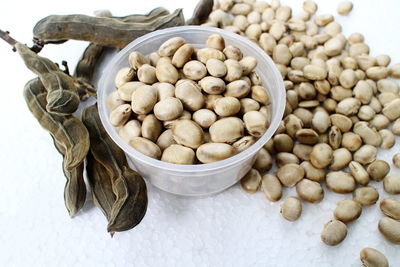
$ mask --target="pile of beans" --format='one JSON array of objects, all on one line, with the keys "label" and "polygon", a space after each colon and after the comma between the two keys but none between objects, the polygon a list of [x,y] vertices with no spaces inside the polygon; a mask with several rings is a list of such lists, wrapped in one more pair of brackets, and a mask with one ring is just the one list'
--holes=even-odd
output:
[{"label": "pile of beans", "polygon": [[[296,187],[298,197],[290,196],[281,205],[282,217],[293,222],[300,217],[302,210],[301,200],[316,204],[324,198],[324,191],[321,185],[324,181],[329,190],[341,194],[353,193],[353,199],[347,199],[339,202],[333,214],[334,219],[325,225],[321,234],[322,241],[329,245],[336,245],[346,238],[347,231],[346,223],[356,220],[362,212],[362,207],[375,204],[380,197],[374,186],[368,186],[369,181],[383,181],[384,190],[390,194],[400,194],[400,174],[389,175],[390,167],[385,161],[377,159],[378,148],[389,149],[395,145],[395,135],[400,135],[400,102],[399,85],[394,79],[400,78],[400,64],[389,65],[392,59],[387,55],[371,56],[363,35],[359,33],[354,33],[347,37],[342,34],[342,27],[331,14],[315,14],[318,8],[314,1],[308,0],[303,3],[303,9],[299,14],[293,15],[291,7],[282,5],[279,0],[273,0],[269,3],[252,0],[220,0],[204,25],[222,28],[246,37],[261,47],[274,61],[284,80],[287,97],[285,113],[280,126],[272,138],[259,153],[257,162],[266,162],[262,171],[255,166],[241,181],[242,189],[253,194],[260,187],[269,201],[279,201],[284,187]],[[400,244],[400,224],[398,214],[400,201],[389,198],[381,201],[381,209],[386,216],[379,223],[379,231],[391,242]],[[342,15],[348,14],[353,8],[352,3],[345,1],[338,6],[337,12]],[[277,168],[276,173],[260,174],[271,169],[274,157]],[[367,250],[362,252],[362,259],[378,254]],[[400,167],[400,157],[398,153],[393,159],[395,166]],[[393,211],[387,211],[388,204]]]},{"label": "pile of beans", "polygon": [[264,134],[270,125],[271,115],[269,108],[270,98],[267,89],[263,87],[259,76],[253,71],[258,61],[252,56],[244,56],[238,47],[227,45],[221,35],[213,34],[207,39],[205,48],[197,49],[180,37],[174,37],[164,42],[157,51],[147,57],[136,51],[129,55],[129,66],[119,70],[115,78],[116,90],[108,96],[108,105],[111,111],[109,119],[111,124],[116,127],[121,138],[138,151],[150,157],[171,163],[182,164],[210,163],[225,159],[245,150]]}]

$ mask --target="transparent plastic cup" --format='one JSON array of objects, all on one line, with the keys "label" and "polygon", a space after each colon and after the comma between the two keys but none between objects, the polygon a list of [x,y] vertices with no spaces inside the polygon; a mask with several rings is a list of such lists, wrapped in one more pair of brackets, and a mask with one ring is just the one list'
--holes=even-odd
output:
[{"label": "transparent plastic cup", "polygon": [[[245,38],[233,33],[216,28],[200,26],[181,26],[152,32],[133,41],[112,58],[104,70],[99,81],[98,96],[98,105],[101,120],[107,132],[114,142],[126,153],[129,164],[155,186],[163,190],[177,195],[188,196],[206,196],[220,192],[236,183],[249,171],[255,159],[256,154],[271,137],[278,127],[282,119],[285,106],[285,90],[282,78],[274,63],[268,55],[256,45]],[[225,40],[226,45],[233,45],[239,48],[245,56],[253,56],[259,61],[255,70],[262,80],[269,93],[272,103],[270,107],[272,114],[271,124],[265,134],[258,139],[256,143],[244,151],[224,160],[213,163],[193,165],[182,165],[167,163],[149,157],[135,150],[119,137],[116,130],[109,122],[109,110],[106,103],[107,96],[115,90],[114,79],[117,72],[120,68],[129,66],[128,59],[130,52],[137,51],[147,55],[157,50],[163,42],[170,38],[178,36],[183,38],[197,48],[205,47],[205,43],[210,34],[220,34]]]}]

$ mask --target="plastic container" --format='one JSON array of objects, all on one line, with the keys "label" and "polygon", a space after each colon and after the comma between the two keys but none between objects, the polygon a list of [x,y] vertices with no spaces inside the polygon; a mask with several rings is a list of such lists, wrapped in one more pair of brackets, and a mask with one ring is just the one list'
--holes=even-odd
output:
[{"label": "plastic container", "polygon": [[[155,186],[165,191],[182,196],[205,196],[217,193],[231,186],[241,179],[248,171],[254,162],[257,151],[270,139],[281,121],[285,106],[285,90],[282,78],[273,61],[264,51],[247,39],[236,34],[216,28],[200,26],[181,26],[152,32],[135,40],[114,56],[102,73],[98,90],[98,106],[101,120],[107,132],[117,145],[125,151],[129,162],[135,169]],[[109,110],[106,104],[107,96],[115,90],[114,79],[117,72],[120,68],[128,66],[128,57],[131,51],[138,51],[146,55],[158,50],[159,46],[169,38],[179,36],[198,48],[204,47],[208,36],[215,33],[220,34],[225,40],[226,45],[233,45],[240,48],[244,55],[254,56],[259,61],[255,70],[258,73],[270,95],[272,103],[270,107],[272,114],[272,120],[270,126],[264,135],[254,144],[246,150],[230,158],[214,163],[194,165],[182,165],[167,163],[148,157],[132,148],[118,136],[116,129],[108,122]]]}]

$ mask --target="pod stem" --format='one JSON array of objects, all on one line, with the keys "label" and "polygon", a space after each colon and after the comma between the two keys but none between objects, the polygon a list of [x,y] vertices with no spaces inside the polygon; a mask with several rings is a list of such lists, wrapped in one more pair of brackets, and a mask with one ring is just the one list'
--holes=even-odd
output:
[{"label": "pod stem", "polygon": [[8,31],[4,31],[0,29],[0,38],[2,39],[13,47],[13,51],[15,52],[16,50],[15,46],[18,42],[10,36]]}]

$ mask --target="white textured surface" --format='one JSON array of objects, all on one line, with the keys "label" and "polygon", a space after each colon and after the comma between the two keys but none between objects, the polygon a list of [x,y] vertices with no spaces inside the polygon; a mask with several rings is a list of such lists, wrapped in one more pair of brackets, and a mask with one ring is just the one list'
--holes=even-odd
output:
[{"label": "white textured surface", "polygon": [[[400,266],[399,247],[389,243],[377,232],[377,223],[381,215],[377,205],[365,208],[359,220],[349,225],[349,233],[344,242],[336,247],[327,247],[320,241],[319,234],[324,223],[330,219],[337,201],[351,197],[351,195],[339,195],[326,191],[325,199],[319,205],[305,204],[302,217],[295,223],[284,221],[279,215],[279,203],[268,203],[260,191],[254,195],[247,195],[235,186],[218,195],[202,199],[180,198],[160,191],[149,185],[149,206],[147,214],[141,224],[131,231],[115,235],[112,240],[106,232],[106,220],[98,209],[94,208],[91,201],[87,202],[83,211],[74,220],[68,217],[63,201],[64,179],[61,168],[61,158],[54,148],[50,137],[40,127],[30,114],[22,97],[22,89],[25,82],[33,76],[6,44],[0,42],[0,72],[2,84],[0,102],[0,120],[2,127],[0,133],[0,165],[1,169],[0,182],[0,266],[209,266],[360,266],[359,249],[368,246],[374,247],[386,254],[392,266]],[[165,5],[169,8],[185,7],[185,13],[188,17],[196,1],[167,1],[157,0],[135,1],[96,1],[95,5],[82,1],[73,0],[56,2],[50,1],[7,4],[3,3],[1,8],[0,25],[3,30],[11,30],[16,39],[29,43],[33,24],[47,14],[90,13],[95,9],[109,8],[117,15],[144,12],[158,5]],[[358,0],[350,16],[337,18],[344,26],[345,35],[355,31],[364,33],[372,55],[383,53],[389,54],[395,62],[400,62],[398,26],[398,13],[400,2],[395,0],[388,1]],[[72,68],[86,45],[81,42],[69,42],[61,46],[49,46],[44,49],[43,54],[59,62],[64,59],[68,60]],[[335,12],[337,1],[319,1],[321,12]],[[400,149],[398,145],[393,150],[379,154],[379,158],[391,161],[391,155]],[[298,10],[302,1],[283,1]],[[284,191],[284,197],[295,194],[293,189]],[[386,196],[379,183],[380,200]],[[392,173],[400,171],[392,168]]]}]

